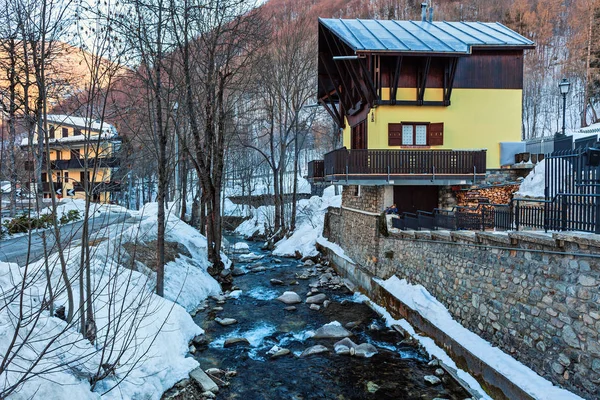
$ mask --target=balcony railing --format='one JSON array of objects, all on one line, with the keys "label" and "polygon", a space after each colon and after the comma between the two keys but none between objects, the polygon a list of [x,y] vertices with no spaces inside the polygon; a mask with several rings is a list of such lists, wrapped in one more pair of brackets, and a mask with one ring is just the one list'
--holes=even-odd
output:
[{"label": "balcony railing", "polygon": [[[56,170],[81,169],[85,168],[85,159],[81,158],[75,158],[77,159],[57,160],[50,161],[50,170]],[[120,164],[119,158],[113,157],[108,157],[106,158],[89,158],[87,161],[87,168],[92,170],[97,163],[97,168],[117,168]],[[34,162],[29,160],[30,161],[25,161],[25,171],[34,171]],[[43,164],[43,168],[46,169],[46,163],[44,160]]]},{"label": "balcony railing", "polygon": [[73,182],[73,188],[75,192],[82,192],[91,190],[92,193],[95,194],[106,192],[121,192],[121,183],[116,181],[111,181],[109,182]]},{"label": "balcony railing", "polygon": [[324,160],[313,160],[308,163],[308,175],[307,177],[310,182],[320,182],[324,181]]},{"label": "balcony railing", "polygon": [[[363,180],[412,180],[427,179],[433,181],[445,181],[449,183],[456,183],[460,180],[469,180],[474,181],[486,175],[486,150],[356,150],[338,149],[326,154],[324,161],[324,176],[326,181],[336,181],[359,182]],[[313,170],[316,178],[316,163]]]}]

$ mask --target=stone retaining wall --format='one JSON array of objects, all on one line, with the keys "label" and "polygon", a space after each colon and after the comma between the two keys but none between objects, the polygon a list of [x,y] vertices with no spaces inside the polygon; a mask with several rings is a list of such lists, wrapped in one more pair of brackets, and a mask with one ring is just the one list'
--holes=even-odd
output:
[{"label": "stone retaining wall", "polygon": [[355,188],[344,188],[342,208],[329,208],[323,236],[340,245],[361,271],[385,279],[393,275],[423,286],[448,308],[453,317],[465,327],[489,341],[548,379],[586,398],[600,398],[600,257],[600,235],[589,234],[516,232],[507,233],[460,231],[456,232],[438,231],[396,232],[385,238],[378,231],[378,214],[384,206],[382,188],[362,187],[360,196],[354,196]]},{"label": "stone retaining wall", "polygon": [[380,237],[380,261],[364,267],[376,276],[386,278],[394,274],[415,284],[421,284],[449,309],[454,318],[467,328],[489,341],[548,379],[586,398],[598,398],[600,394],[600,260],[586,255],[600,255],[600,235],[555,234],[550,236],[540,234],[517,232],[509,234],[435,231],[431,232],[406,232],[386,238]]}]

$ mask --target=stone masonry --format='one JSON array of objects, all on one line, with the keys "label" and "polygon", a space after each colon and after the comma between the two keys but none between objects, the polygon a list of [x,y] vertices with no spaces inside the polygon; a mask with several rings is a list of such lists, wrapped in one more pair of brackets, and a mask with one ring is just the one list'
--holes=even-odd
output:
[{"label": "stone masonry", "polygon": [[[360,197],[352,196],[356,190],[344,190],[341,209],[330,209],[324,235],[338,244],[366,272],[384,279],[394,274],[415,284],[420,284],[446,306],[455,319],[464,326],[522,362],[544,377],[586,398],[600,398],[600,258],[600,235],[557,233],[551,235],[536,233],[513,232],[509,233],[426,231],[393,233],[388,237],[381,236],[377,228],[377,215],[383,208],[382,188],[362,189]],[[369,210],[364,214],[353,210]]]},{"label": "stone masonry", "polygon": [[335,241],[345,249],[346,254],[354,260],[360,260],[361,265],[373,265],[377,260],[376,256],[379,252],[378,216],[385,208],[384,189],[380,186],[361,186],[359,193],[356,186],[345,186],[342,193],[342,208],[328,213],[330,215],[329,225],[336,227],[329,229]]}]

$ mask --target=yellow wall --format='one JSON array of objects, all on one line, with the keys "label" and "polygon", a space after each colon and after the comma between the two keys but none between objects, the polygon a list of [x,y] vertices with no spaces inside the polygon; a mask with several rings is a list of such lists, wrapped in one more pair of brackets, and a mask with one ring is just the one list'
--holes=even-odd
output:
[{"label": "yellow wall", "polygon": [[[454,149],[458,150],[487,149],[487,168],[499,168],[499,142],[521,141],[522,101],[522,91],[518,89],[453,89],[450,106],[379,106],[371,111],[368,116],[368,149],[400,149],[400,146],[388,146],[388,123],[413,122],[444,122],[444,146],[431,146],[432,149]],[[400,89],[396,99],[411,100],[416,99],[416,89]],[[426,89],[425,100],[442,100],[442,89]],[[350,149],[350,129],[347,124],[343,137],[343,145]],[[389,90],[384,88],[383,99],[389,99]]]}]

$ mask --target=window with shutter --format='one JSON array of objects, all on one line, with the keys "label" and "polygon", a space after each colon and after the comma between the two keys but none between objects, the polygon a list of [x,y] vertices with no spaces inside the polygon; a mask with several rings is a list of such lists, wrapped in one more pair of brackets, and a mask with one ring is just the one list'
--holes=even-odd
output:
[{"label": "window with shutter", "polygon": [[402,124],[395,123],[392,123],[388,124],[388,145],[391,146],[398,146],[402,145]]},{"label": "window with shutter", "polygon": [[439,146],[443,145],[443,137],[444,123],[431,123],[428,127],[428,138],[427,138],[429,146]]},{"label": "window with shutter", "polygon": [[412,125],[404,125],[403,123],[402,128],[402,145],[414,145],[413,134],[414,126]]},{"label": "window with shutter", "polygon": [[414,140],[415,145],[418,145],[423,146],[427,145],[427,125],[415,125],[415,142]]}]

